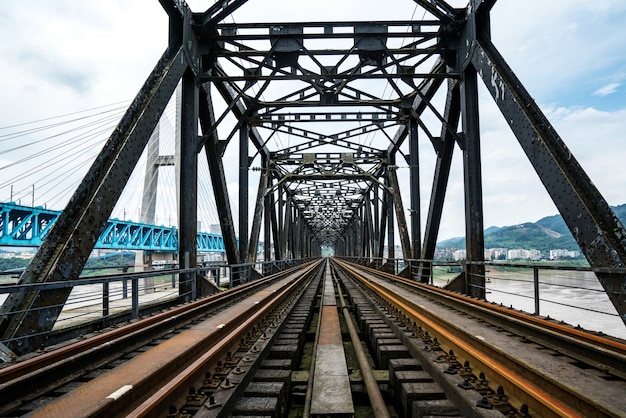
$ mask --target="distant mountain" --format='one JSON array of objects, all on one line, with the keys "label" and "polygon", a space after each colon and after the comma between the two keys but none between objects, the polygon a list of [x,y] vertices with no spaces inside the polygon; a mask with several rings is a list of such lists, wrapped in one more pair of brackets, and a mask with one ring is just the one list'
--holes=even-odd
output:
[{"label": "distant mountain", "polygon": [[[541,218],[536,222],[528,222],[512,226],[498,227],[493,226],[485,229],[485,248],[507,248],[536,249],[546,253],[551,249],[580,250],[560,214]],[[465,237],[456,237],[437,243],[438,248],[456,248],[461,249],[465,248]],[[620,220],[625,224],[626,216],[626,203],[612,208]]]},{"label": "distant mountain", "polygon": [[484,234],[485,236],[498,231],[502,229],[501,228],[496,226],[491,226],[484,230]]}]

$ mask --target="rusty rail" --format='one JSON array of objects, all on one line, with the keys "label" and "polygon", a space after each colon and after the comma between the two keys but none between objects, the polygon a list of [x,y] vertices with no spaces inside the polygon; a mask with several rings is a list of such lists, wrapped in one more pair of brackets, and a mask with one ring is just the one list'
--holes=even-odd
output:
[{"label": "rusty rail", "polygon": [[[386,288],[374,280],[373,274],[379,277],[391,278],[397,283],[401,283],[403,287],[415,285],[421,289],[423,285],[409,282],[390,275],[335,260],[342,269],[385,302],[396,309],[411,321],[430,331],[431,335],[436,335],[441,344],[454,350],[456,356],[470,361],[473,366],[496,378],[511,396],[524,402],[539,416],[619,416],[620,412],[615,410],[609,405],[599,403],[568,386],[496,348],[480,337],[469,333],[455,324],[437,316],[422,307],[417,303]],[[435,293],[439,295],[437,301],[442,301],[441,295],[447,293],[447,298],[462,301],[467,309],[471,301],[477,305],[474,315],[479,316],[492,305],[437,289]],[[504,315],[514,314],[513,321],[523,322],[519,317],[525,315],[509,311],[497,313]],[[608,342],[608,346],[615,347],[614,355],[620,357],[619,352],[625,347]],[[530,317],[528,322],[539,328],[538,319]],[[550,326],[547,332],[553,333],[555,328]],[[583,344],[590,345],[586,340]]]}]

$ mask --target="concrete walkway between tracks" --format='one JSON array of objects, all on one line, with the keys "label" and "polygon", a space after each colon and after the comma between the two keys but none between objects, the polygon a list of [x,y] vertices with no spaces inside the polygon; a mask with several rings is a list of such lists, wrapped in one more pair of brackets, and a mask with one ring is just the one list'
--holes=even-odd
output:
[{"label": "concrete walkway between tracks", "polygon": [[334,287],[329,266],[327,264],[324,275],[324,291],[320,313],[321,318],[315,360],[311,407],[311,416],[354,416],[354,410],[346,360],[344,350]]}]

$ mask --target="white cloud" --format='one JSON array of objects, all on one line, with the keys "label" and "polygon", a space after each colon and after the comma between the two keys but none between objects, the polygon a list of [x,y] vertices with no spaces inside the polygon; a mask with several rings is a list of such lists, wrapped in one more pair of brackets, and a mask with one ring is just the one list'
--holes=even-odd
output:
[{"label": "white cloud", "polygon": [[610,94],[615,93],[617,90],[621,85],[621,83],[611,83],[609,84],[604,86],[596,90],[593,94],[593,95],[598,96],[606,96]]}]

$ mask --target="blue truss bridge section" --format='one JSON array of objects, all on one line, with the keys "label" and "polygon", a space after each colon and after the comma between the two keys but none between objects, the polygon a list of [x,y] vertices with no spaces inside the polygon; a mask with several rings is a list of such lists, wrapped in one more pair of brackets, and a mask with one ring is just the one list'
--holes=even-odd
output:
[{"label": "blue truss bridge section", "polygon": [[[178,228],[153,225],[130,221],[124,221],[117,219],[110,219],[95,245],[95,249],[136,250],[144,250],[162,252],[176,252],[178,248]],[[13,202],[0,203],[0,246],[21,247],[36,247],[40,246],[61,212],[38,207],[30,207],[18,205]],[[199,252],[224,252],[224,243],[222,235],[203,232],[197,232],[197,248]]]}]

